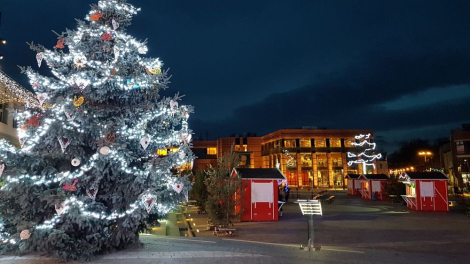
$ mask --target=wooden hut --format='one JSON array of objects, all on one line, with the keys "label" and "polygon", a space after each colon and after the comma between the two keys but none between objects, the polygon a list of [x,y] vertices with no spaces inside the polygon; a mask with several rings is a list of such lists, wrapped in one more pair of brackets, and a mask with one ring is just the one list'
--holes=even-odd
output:
[{"label": "wooden hut", "polygon": [[448,193],[447,192],[448,179],[446,175],[440,172],[405,172],[399,175],[399,181],[400,181],[406,184],[406,195],[401,195],[406,202],[409,209],[417,211],[449,211]]},{"label": "wooden hut", "polygon": [[278,211],[278,180],[287,180],[280,170],[275,168],[237,168],[235,170],[237,174],[241,175],[245,193],[243,200],[244,211],[241,217],[241,221],[278,221],[279,214]]},{"label": "wooden hut", "polygon": [[362,187],[360,191],[363,199],[372,200],[385,200],[389,198],[385,196],[386,192],[383,187],[385,182],[389,179],[387,175],[383,174],[366,174],[358,176],[360,181],[361,181]]},{"label": "wooden hut", "polygon": [[360,196],[361,194],[360,190],[362,189],[362,184],[360,180],[359,179],[360,174],[348,174],[344,177],[347,179],[347,185],[348,195],[356,196]]}]

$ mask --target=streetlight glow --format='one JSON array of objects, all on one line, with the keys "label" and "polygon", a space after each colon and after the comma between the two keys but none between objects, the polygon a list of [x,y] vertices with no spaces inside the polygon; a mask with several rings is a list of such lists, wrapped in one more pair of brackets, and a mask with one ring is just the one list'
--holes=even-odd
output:
[{"label": "streetlight glow", "polygon": [[426,163],[426,157],[428,156],[432,156],[433,154],[432,152],[428,151],[422,151],[418,152],[418,155],[423,156],[424,156],[425,161]]}]

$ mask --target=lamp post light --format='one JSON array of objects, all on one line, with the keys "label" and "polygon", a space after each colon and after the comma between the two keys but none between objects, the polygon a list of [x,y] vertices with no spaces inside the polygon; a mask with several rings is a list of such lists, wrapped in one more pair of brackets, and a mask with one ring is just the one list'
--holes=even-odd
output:
[{"label": "lamp post light", "polygon": [[[6,40],[2,38],[0,38],[0,44],[6,44]],[[3,58],[3,56],[1,53],[0,55],[0,60],[4,59]]]},{"label": "lamp post light", "polygon": [[429,156],[432,156],[433,153],[429,151],[422,151],[418,152],[418,155],[423,156],[424,156],[424,160],[426,164],[427,158],[425,157]]}]

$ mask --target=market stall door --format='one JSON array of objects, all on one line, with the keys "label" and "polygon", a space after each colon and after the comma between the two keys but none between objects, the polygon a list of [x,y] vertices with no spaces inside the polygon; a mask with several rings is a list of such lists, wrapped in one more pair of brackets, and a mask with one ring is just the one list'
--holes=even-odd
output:
[{"label": "market stall door", "polygon": [[448,205],[447,186],[447,182],[440,181],[440,182],[434,182],[435,202],[434,207],[435,211],[448,211]]},{"label": "market stall door", "polygon": [[268,221],[277,220],[277,200],[275,205],[274,202],[274,191],[273,182],[254,182],[253,180],[251,187],[251,221]]},{"label": "market stall door", "polygon": [[421,207],[420,209],[424,211],[433,211],[435,210],[435,206],[436,198],[434,194],[434,182],[430,181],[420,181],[420,191]]}]

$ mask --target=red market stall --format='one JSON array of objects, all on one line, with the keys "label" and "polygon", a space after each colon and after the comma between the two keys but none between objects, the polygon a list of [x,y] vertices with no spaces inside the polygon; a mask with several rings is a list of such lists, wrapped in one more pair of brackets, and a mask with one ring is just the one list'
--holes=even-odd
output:
[{"label": "red market stall", "polygon": [[399,175],[399,181],[400,181],[406,184],[406,195],[401,195],[407,204],[407,208],[416,211],[449,211],[448,196],[447,190],[448,180],[447,176],[440,172],[405,172]]},{"label": "red market stall", "polygon": [[362,186],[361,190],[360,191],[363,199],[370,200],[374,200],[373,198],[375,197],[375,200],[386,200],[388,198],[385,194],[386,192],[383,187],[386,181],[389,179],[387,175],[383,174],[365,174],[359,176],[359,180],[361,180]]},{"label": "red market stall", "polygon": [[360,190],[362,188],[362,184],[360,180],[358,179],[360,175],[361,174],[348,174],[344,177],[347,179],[348,193],[348,195],[356,196],[360,196],[361,195]]},{"label": "red market stall", "polygon": [[242,184],[244,187],[245,192],[243,202],[244,210],[240,220],[243,221],[278,221],[279,216],[278,211],[278,181],[282,180],[286,180],[286,178],[281,171],[275,168],[235,168],[236,173],[242,177]]}]

